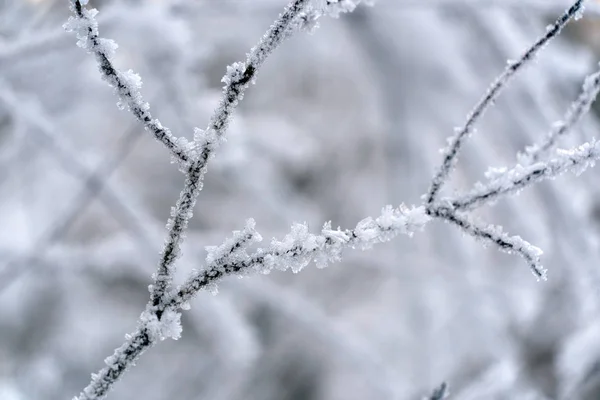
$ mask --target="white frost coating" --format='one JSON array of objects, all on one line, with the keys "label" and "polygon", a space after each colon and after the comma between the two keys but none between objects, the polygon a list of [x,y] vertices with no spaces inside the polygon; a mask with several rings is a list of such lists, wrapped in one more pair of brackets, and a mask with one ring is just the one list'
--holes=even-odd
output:
[{"label": "white frost coating", "polygon": [[[332,230],[329,222],[325,224],[320,235],[310,234],[306,224],[294,224],[290,233],[281,241],[273,240],[270,248],[261,250],[264,254],[272,254],[271,268],[282,270],[290,269],[295,273],[299,272],[313,259],[319,268],[326,267],[329,262],[335,262],[341,260],[342,251],[344,247],[368,249],[374,244],[387,241],[400,234],[412,235],[415,231],[422,228],[431,218],[427,215],[424,207],[417,207],[409,208],[403,205],[398,208],[387,206],[382,209],[382,214],[375,220],[370,217],[366,218],[359,222],[353,230]],[[261,273],[265,273],[264,266],[260,266]]]},{"label": "white frost coating", "polygon": [[[198,128],[194,128],[194,141],[186,144],[186,148],[188,148],[193,158],[197,159],[200,157],[206,157],[207,161],[213,158],[216,151],[222,143],[226,141],[225,137],[216,133],[214,129],[209,128],[205,130]],[[206,156],[203,155],[204,152]]]},{"label": "white frost coating", "polygon": [[245,255],[246,247],[255,242],[263,241],[260,235],[255,229],[255,221],[252,219],[248,219],[245,228],[241,231],[234,231],[232,237],[227,239],[219,246],[206,246],[207,255],[206,259],[207,265],[220,264],[226,261]]},{"label": "white frost coating", "polygon": [[532,62],[540,51],[547,45],[550,40],[558,35],[564,27],[582,8],[583,0],[576,0],[573,5],[564,12],[538,40],[523,53],[519,59],[515,61],[509,60],[505,69],[488,88],[486,92],[469,114],[463,126],[457,130],[450,138],[449,146],[444,151],[443,160],[433,178],[426,197],[427,204],[431,205],[438,198],[438,194],[453,170],[462,147],[465,142],[474,131],[475,126],[485,113],[495,102],[503,90],[517,73]]},{"label": "white frost coating", "polygon": [[75,33],[78,40],[77,45],[89,53],[92,52],[93,44],[89,37],[93,35],[98,35],[98,24],[95,18],[98,13],[97,9],[86,10],[88,9],[82,9],[83,18],[79,18],[71,16],[63,26],[66,31]]},{"label": "white frost coating", "polygon": [[579,20],[582,18],[583,18],[585,11],[585,3],[582,4],[582,5],[576,13],[574,17],[575,20]]},{"label": "white frost coating", "polygon": [[484,174],[485,177],[489,180],[493,180],[501,178],[508,171],[508,167],[489,167],[485,173]]},{"label": "white frost coating", "polygon": [[486,183],[478,183],[473,190],[466,194],[449,200],[454,208],[461,209],[471,209],[492,202],[505,195],[518,193],[527,186],[540,181],[553,178],[561,174],[569,171],[579,175],[588,168],[594,166],[596,161],[600,158],[600,143],[595,140],[575,148],[566,150],[556,150],[553,157],[548,161],[540,162],[527,166],[518,165]]},{"label": "white frost coating", "polygon": [[325,15],[334,18],[338,18],[343,13],[348,13],[354,11],[358,5],[362,3],[371,6],[374,4],[374,0],[314,0],[312,7],[313,17],[319,18],[321,16]]},{"label": "white frost coating", "polygon": [[519,154],[519,162],[524,165],[532,164],[544,158],[555,147],[558,140],[563,136],[571,132],[584,116],[588,113],[600,90],[600,69],[595,72],[587,76],[582,86],[582,89],[578,97],[570,106],[562,120],[554,123],[550,132],[544,142],[526,148],[525,154]]},{"label": "white frost coating", "polygon": [[542,250],[517,236],[511,236],[504,232],[501,226],[480,224],[464,214],[459,214],[453,210],[441,206],[435,211],[438,216],[460,227],[464,232],[485,244],[495,244],[500,250],[509,254],[517,254],[524,258],[536,278],[546,280],[547,271],[543,267],[540,262],[540,257],[542,254]]},{"label": "white frost coating", "polygon": [[155,342],[159,340],[164,340],[167,338],[171,338],[175,340],[179,339],[182,331],[180,319],[181,315],[180,313],[169,308],[162,313],[160,320],[158,318],[155,312],[149,311],[145,311],[141,314],[140,319],[141,324],[146,328],[152,342]]},{"label": "white frost coating", "polygon": [[[510,254],[515,252],[524,254],[528,260],[533,260],[537,264],[543,252],[541,249],[524,240],[519,236],[511,236],[503,230],[502,226],[493,225],[489,225],[484,229],[493,236],[493,238],[501,240],[511,244],[513,246],[505,251]],[[546,270],[536,265],[535,269],[539,271],[545,280]]]},{"label": "white frost coating", "polygon": [[[488,243],[495,243],[504,251],[518,253],[528,260],[537,276],[544,276],[545,272],[538,263],[541,251],[517,236],[510,236],[495,226],[477,225],[456,211],[468,208],[469,204],[459,204],[456,198],[439,203],[436,195],[450,172],[464,138],[474,131],[474,124],[493,102],[499,91],[516,72],[532,59],[536,52],[557,33],[581,6],[582,1],[578,0],[519,60],[510,62],[506,72],[489,90],[463,127],[451,141],[440,174],[434,177],[426,206],[416,207],[385,207],[379,217],[363,219],[354,229],[332,229],[331,223],[325,223],[320,233],[311,233],[307,224],[294,224],[290,233],[280,241],[274,239],[269,247],[257,249],[251,256],[247,254],[249,246],[260,239],[252,221],[220,246],[208,248],[206,269],[193,273],[182,286],[169,293],[175,262],[180,253],[179,245],[183,239],[209,160],[221,141],[237,105],[249,85],[254,82],[258,70],[267,57],[292,31],[306,27],[314,27],[318,17],[325,15],[337,17],[340,13],[352,11],[361,0],[324,0],[322,9],[308,4],[308,0],[294,0],[243,62],[232,64],[223,79],[223,97],[205,131],[197,130],[194,143],[172,138],[170,132],[158,120],[152,119],[139,93],[141,78],[129,71],[125,73],[115,70],[109,60],[116,49],[116,43],[98,37],[94,11],[80,10],[82,2],[72,7],[77,17],[67,22],[67,28],[77,32],[80,46],[95,54],[105,79],[117,90],[123,107],[129,107],[133,114],[168,147],[186,175],[186,182],[168,225],[169,234],[152,291],[152,300],[146,312],[142,314],[137,331],[126,338],[126,342],[107,361],[107,367],[92,377],[92,381],[80,397],[87,399],[103,398],[109,389],[148,347],[167,337],[178,338],[181,332],[180,315],[175,310],[189,308],[189,299],[201,289],[217,292],[216,284],[224,275],[243,275],[253,271],[267,273],[274,269],[299,271],[313,260],[321,268],[332,262],[339,261],[345,248],[368,248],[377,243],[389,240],[400,233],[411,235],[416,230],[421,228],[432,218],[444,219],[460,226],[465,232]],[[557,158],[548,162],[503,171],[510,178],[499,183],[495,191],[493,185],[480,185],[481,197],[469,197],[477,204],[488,203],[498,196],[515,191],[539,180],[554,176],[562,170],[572,170],[576,173],[592,164],[598,156],[595,143],[574,150],[557,152]],[[492,182],[500,181],[502,173],[496,171],[488,175]]]},{"label": "white frost coating", "polygon": [[238,82],[243,76],[246,69],[245,63],[241,62],[236,62],[226,67],[226,73],[221,80],[221,82],[225,83],[225,88],[233,83]]},{"label": "white frost coating", "polygon": [[170,309],[168,309],[162,314],[160,322],[161,340],[163,340],[166,338],[171,338],[175,340],[179,339],[181,336],[182,328],[180,319],[181,315],[180,313]]},{"label": "white frost coating", "polygon": [[144,101],[140,91],[142,82],[140,77],[131,70],[123,72],[115,68],[111,62],[118,45],[112,40],[99,37],[98,24],[96,18],[98,10],[85,8],[85,3],[80,1],[80,7],[75,1],[71,5],[71,10],[73,14],[63,26],[66,31],[75,33],[78,40],[77,45],[95,56],[102,77],[115,91],[119,99],[116,105],[121,109],[129,109],[136,119],[142,123],[147,131],[151,132],[155,138],[168,148],[175,160],[181,164],[181,169],[188,161],[187,149],[178,146],[176,140],[169,129],[161,125],[157,120],[153,118],[149,110],[149,104]]},{"label": "white frost coating", "polygon": [[[201,289],[216,290],[216,283],[224,276],[234,274],[244,276],[251,272],[267,274],[274,269],[285,271],[289,269],[295,273],[299,272],[313,260],[319,268],[327,267],[328,263],[341,260],[343,250],[348,247],[366,249],[377,243],[387,241],[399,234],[411,235],[417,230],[422,229],[430,219],[424,206],[418,207],[408,207],[403,205],[397,208],[384,207],[378,219],[366,218],[359,222],[354,229],[342,230],[333,230],[330,223],[325,224],[320,234],[310,233],[307,224],[293,224],[291,231],[281,240],[273,239],[269,248],[259,248],[251,255],[247,255],[245,251],[250,241],[243,241],[244,233],[239,232],[234,234],[234,238],[228,240],[221,246],[209,249],[209,259],[214,261],[204,269],[195,272],[177,289],[177,293],[170,295],[170,299],[165,303],[167,307],[177,308],[186,303]],[[255,232],[253,221],[248,223],[244,232]],[[227,251],[238,247],[244,250]]]}]

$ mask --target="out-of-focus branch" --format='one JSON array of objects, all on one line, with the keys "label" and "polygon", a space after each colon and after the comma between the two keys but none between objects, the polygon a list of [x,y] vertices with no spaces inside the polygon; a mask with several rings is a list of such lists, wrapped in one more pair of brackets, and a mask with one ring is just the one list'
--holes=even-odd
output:
[{"label": "out-of-focus branch", "polygon": [[443,400],[449,397],[448,385],[444,382],[439,386],[439,387],[434,390],[428,398],[428,400]]},{"label": "out-of-focus branch", "polygon": [[97,195],[116,216],[126,229],[130,231],[139,242],[145,253],[153,248],[151,239],[148,233],[148,224],[127,206],[127,201],[116,191],[106,184],[107,177],[120,162],[130,149],[138,135],[134,131],[127,133],[119,150],[101,169],[93,171],[88,168],[75,156],[76,152],[65,142],[42,108],[36,103],[18,98],[8,87],[0,86],[0,101],[9,107],[11,111],[25,122],[33,127],[32,131],[38,138],[40,144],[48,149],[51,155],[56,158],[66,172],[83,181],[85,187],[72,207],[58,219],[58,223],[48,229],[35,246],[36,255],[32,255],[26,259],[16,259],[5,265],[0,275],[0,291],[7,286],[30,266],[35,264],[29,261],[43,253],[49,246],[65,233],[88,203],[90,199]]}]

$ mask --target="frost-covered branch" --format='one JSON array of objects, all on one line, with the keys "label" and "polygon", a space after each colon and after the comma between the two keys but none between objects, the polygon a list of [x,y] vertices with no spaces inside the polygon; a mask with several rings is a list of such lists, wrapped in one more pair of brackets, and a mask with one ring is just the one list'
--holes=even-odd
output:
[{"label": "frost-covered branch", "polygon": [[546,280],[546,271],[542,266],[539,259],[542,253],[541,249],[535,247],[518,236],[511,236],[504,232],[500,226],[489,225],[483,226],[470,219],[467,215],[458,213],[453,209],[442,206],[431,208],[427,211],[431,216],[440,218],[453,224],[462,229],[465,233],[486,244],[495,244],[500,250],[510,254],[518,254],[527,262],[534,275],[539,279]]},{"label": "frost-covered branch", "polygon": [[426,196],[426,202],[431,205],[435,200],[439,191],[449,176],[456,162],[457,157],[464,142],[473,131],[476,124],[486,111],[494,102],[498,97],[503,89],[516,74],[533,60],[537,54],[548,42],[559,34],[564,26],[574,17],[579,17],[583,11],[583,6],[584,0],[578,0],[570,7],[551,25],[547,29],[544,35],[539,38],[518,60],[509,62],[508,65],[501,75],[494,81],[485,94],[470,113],[464,125],[456,130],[455,134],[449,138],[449,144],[443,154],[443,160],[432,181],[428,192]]},{"label": "frost-covered branch", "polygon": [[[243,96],[250,83],[254,82],[258,70],[270,54],[295,30],[308,27],[305,10],[308,0],[296,0],[291,2],[263,37],[257,46],[252,49],[244,62],[235,63],[227,68],[227,74],[223,77],[224,86],[222,100],[211,118],[206,130],[196,129],[193,143],[189,145],[183,139],[177,142],[181,149],[179,159],[187,162],[181,165],[186,176],[185,185],[167,223],[168,234],[151,290],[151,299],[140,320],[138,330],[132,335],[128,336],[125,344],[116,350],[114,355],[105,361],[107,366],[92,377],[92,381],[79,396],[79,400],[103,399],[110,388],[143,352],[160,338],[169,337],[177,338],[179,334],[179,316],[173,305],[165,303],[165,297],[174,275],[174,263],[180,254],[180,246],[202,184],[202,180],[207,168],[207,163],[222,140],[234,110]],[[76,0],[72,7],[78,18],[71,18],[66,28],[77,31],[80,46],[96,54],[104,75],[127,101],[132,100],[128,104],[137,117],[136,110],[147,113],[147,106],[138,95],[139,79],[131,80],[132,74],[124,75],[115,70],[110,63],[110,52],[114,50],[115,44],[98,38],[97,25],[93,18],[97,12],[87,10]],[[249,223],[244,233],[221,246],[211,251],[214,267],[205,286],[221,277],[217,270],[228,263],[236,263],[245,257],[245,245],[254,240],[253,225]],[[183,296],[178,296],[177,308],[184,307]],[[160,138],[172,138],[163,134]],[[193,295],[189,289],[186,294]],[[171,296],[170,303],[175,298]]]},{"label": "frost-covered branch", "polygon": [[196,129],[191,154],[193,161],[186,172],[185,185],[175,206],[171,211],[171,217],[168,222],[167,227],[169,231],[155,278],[151,296],[152,302],[155,306],[159,304],[170,284],[174,273],[174,263],[180,252],[180,244],[183,239],[183,234],[192,215],[197,196],[202,188],[203,177],[207,170],[207,165],[222,140],[231,118],[234,110],[243,98],[245,90],[254,82],[257,72],[269,55],[297,28],[302,27],[298,17],[309,0],[295,0],[288,5],[284,11],[248,55],[245,62],[239,62],[227,67],[227,72],[222,80],[225,84],[221,101],[211,117],[208,128],[204,130]]},{"label": "frost-covered branch", "polygon": [[591,166],[600,158],[600,142],[594,141],[586,143],[576,148],[567,150],[557,150],[555,155],[552,159],[527,166],[518,165],[510,170],[502,169],[495,171],[496,177],[488,173],[493,179],[486,184],[477,184],[475,189],[464,195],[448,200],[454,209],[459,210],[472,209],[497,200],[502,196],[519,193],[524,188],[540,181],[553,178],[565,172],[571,171],[578,175]]},{"label": "frost-covered branch", "polygon": [[294,0],[287,7],[261,39],[257,45],[253,47],[244,62],[237,62],[227,67],[227,73],[221,80],[225,84],[221,101],[210,120],[207,131],[197,130],[195,137],[197,157],[201,163],[198,168],[203,168],[221,139],[227,128],[232,116],[232,112],[243,98],[244,94],[250,83],[254,83],[258,70],[271,53],[287,38],[297,29],[303,27],[301,16],[309,0]]},{"label": "frost-covered branch", "polygon": [[[399,234],[411,235],[417,230],[422,229],[430,219],[423,207],[405,207],[393,208],[387,205],[377,219],[367,218],[359,222],[355,228],[346,230],[332,229],[330,223],[325,224],[320,234],[310,234],[307,224],[294,224],[290,233],[281,241],[273,240],[269,248],[260,248],[250,256],[243,251],[237,251],[233,257],[229,257],[231,243],[209,252],[209,260],[216,260],[207,264],[206,268],[191,275],[171,296],[167,306],[175,308],[187,303],[200,289],[216,290],[216,282],[226,276],[233,274],[246,275],[251,272],[269,273],[274,269],[284,271],[290,269],[296,274],[313,260],[319,269],[326,267],[328,263],[340,261],[344,248],[369,249],[374,244],[388,241]],[[257,234],[251,234],[254,226],[252,222],[247,228],[248,231],[239,237],[259,238]]]},{"label": "frost-covered branch", "polygon": [[[345,248],[366,249],[377,243],[389,240],[401,233],[410,235],[433,219],[440,219],[459,227],[462,231],[487,244],[494,244],[505,252],[518,254],[525,259],[536,276],[545,279],[545,271],[538,261],[542,251],[519,237],[505,234],[500,227],[475,223],[466,212],[475,206],[494,201],[501,196],[515,192],[529,185],[571,169],[581,170],[594,163],[600,153],[599,147],[595,142],[570,151],[563,151],[548,162],[517,167],[485,185],[478,186],[465,196],[438,201],[438,193],[450,174],[462,145],[478,121],[514,75],[531,61],[543,46],[558,34],[567,22],[581,12],[583,0],[576,1],[517,62],[512,62],[490,87],[485,95],[469,115],[465,124],[453,137],[422,205],[414,207],[385,207],[379,217],[362,219],[353,229],[333,229],[328,222],[318,234],[309,233],[308,224],[294,224],[290,233],[281,240],[273,239],[269,246],[251,251],[251,247],[261,240],[253,220],[248,220],[244,229],[235,233],[218,247],[207,247],[206,267],[192,273],[178,288],[172,289],[175,263],[181,252],[180,247],[210,160],[221,143],[236,107],[268,56],[295,31],[316,26],[317,19],[324,15],[337,16],[342,12],[352,11],[361,0],[323,0],[321,5],[309,4],[309,0],[293,0],[242,62],[237,62],[227,67],[222,96],[205,129],[196,129],[193,142],[189,143],[184,139],[176,139],[151,116],[139,93],[140,79],[131,72],[121,73],[112,66],[110,59],[116,46],[113,42],[99,38],[97,24],[94,19],[96,11],[84,9],[82,0],[73,0],[72,9],[76,16],[70,19],[67,28],[77,32],[80,46],[95,54],[104,77],[117,91],[123,103],[168,147],[180,163],[180,170],[185,174],[185,183],[167,224],[168,233],[153,283],[150,287],[150,301],[141,316],[136,331],[105,361],[106,367],[99,371],[77,399],[82,400],[102,399],[114,384],[145,350],[166,337],[177,339],[181,334],[180,311],[189,309],[189,301],[202,289],[216,292],[218,281],[229,275],[243,276],[253,273],[268,273],[275,269],[299,272],[313,260],[319,268],[340,260]],[[579,107],[572,110],[570,126],[587,110],[597,91],[598,82],[594,81]],[[429,398],[439,400],[447,396],[447,387],[444,383]]]},{"label": "frost-covered branch", "polygon": [[[76,399],[81,400],[87,400],[102,399],[123,374],[131,367],[143,352],[158,341],[169,337],[177,340],[181,334],[180,315],[176,308],[187,308],[180,303],[177,307],[161,304],[154,306],[150,303],[142,314],[138,323],[138,327],[134,333],[126,335],[124,344],[115,350],[113,355],[105,360],[106,366],[97,373],[92,375],[92,380]],[[208,259],[215,263],[222,263],[233,258],[238,254],[243,252],[245,248],[260,237],[255,234],[253,221],[249,219],[244,230],[240,232],[234,232],[233,238],[226,240],[224,244],[214,249],[209,249],[211,254],[221,254],[216,260]]]},{"label": "frost-covered branch", "polygon": [[294,224],[291,232],[281,241],[273,240],[270,247],[256,250],[251,256],[247,254],[248,247],[262,238],[255,230],[254,220],[248,221],[244,230],[236,232],[220,246],[207,248],[208,252],[206,268],[192,275],[174,292],[169,295],[168,299],[156,306],[149,305],[140,318],[137,330],[126,338],[126,342],[115,351],[114,355],[105,360],[107,366],[93,375],[91,384],[79,395],[78,400],[103,398],[111,387],[138,357],[147,349],[158,341],[167,337],[178,338],[180,330],[178,309],[189,309],[189,300],[202,289],[215,291],[217,282],[226,276],[235,274],[245,276],[252,272],[267,273],[274,269],[299,271],[311,261],[315,261],[318,267],[324,267],[330,262],[340,261],[342,250],[349,247],[354,248],[368,249],[374,244],[387,241],[401,233],[410,235],[425,225],[431,219],[426,215],[424,207],[410,208],[402,206],[395,209],[388,205],[377,219],[367,218],[359,222],[355,228],[349,230],[331,229],[330,224],[326,224],[319,235],[309,233],[307,224]]},{"label": "frost-covered branch", "polygon": [[549,151],[555,147],[558,140],[563,136],[572,131],[576,124],[588,113],[600,90],[600,69],[595,72],[587,76],[584,82],[579,96],[571,105],[563,119],[554,124],[552,129],[543,143],[534,145],[527,148],[525,154],[521,155],[520,159],[520,163],[524,165],[528,165],[539,161],[547,155]]},{"label": "frost-covered branch", "polygon": [[510,170],[504,169],[491,170],[487,175],[491,180],[485,184],[478,183],[473,190],[463,195],[452,198],[447,198],[428,206],[429,215],[441,218],[458,226],[471,236],[494,243],[502,250],[509,253],[516,253],[522,256],[528,263],[536,277],[546,279],[545,270],[538,261],[542,251],[517,236],[510,237],[499,228],[491,225],[486,227],[478,226],[469,220],[466,212],[486,204],[494,203],[501,197],[518,193],[525,188],[543,180],[554,178],[563,173],[570,171],[578,175],[594,164],[600,157],[600,143],[595,140],[570,150],[557,150],[555,155],[547,161],[524,166],[518,165]]},{"label": "frost-covered branch", "polygon": [[74,14],[63,27],[68,31],[75,32],[78,39],[77,45],[88,52],[94,54],[99,66],[102,76],[110,86],[114,88],[120,100],[118,104],[119,108],[127,107],[132,113],[157,140],[167,147],[176,161],[185,163],[189,161],[188,150],[185,146],[185,142],[173,136],[170,130],[162,125],[159,120],[151,115],[148,103],[144,101],[140,92],[142,82],[139,76],[131,70],[124,72],[117,69],[113,64],[112,59],[118,45],[112,40],[99,37],[98,24],[95,18],[98,12],[96,9],[89,10],[84,6],[88,1],[71,0],[71,10]]},{"label": "frost-covered branch", "polygon": [[363,3],[370,6],[374,4],[374,0],[320,0],[312,2],[318,5],[312,5],[306,12],[305,21],[315,21],[323,16],[328,16],[334,18],[338,18],[343,13],[353,12],[357,6]]},{"label": "frost-covered branch", "polygon": [[319,235],[309,233],[307,224],[294,224],[291,232],[281,241],[273,240],[269,248],[259,249],[250,256],[246,251],[249,246],[262,239],[255,229],[255,224],[253,220],[248,221],[244,230],[236,232],[219,247],[208,247],[207,268],[191,275],[177,291],[169,296],[169,300],[155,308],[150,307],[143,313],[136,331],[132,334],[126,336],[126,342],[115,351],[114,355],[105,360],[107,366],[92,377],[92,382],[80,395],[78,399],[100,399],[143,352],[159,340],[167,337],[178,338],[180,333],[179,314],[177,310],[189,308],[189,300],[202,289],[216,291],[216,283],[225,276],[236,274],[244,276],[252,272],[267,273],[274,269],[284,270],[291,269],[297,273],[313,259],[319,268],[325,267],[327,263],[341,260],[341,251],[347,247],[366,249],[377,243],[388,241],[400,233],[411,234],[425,225],[429,219],[423,207],[413,208],[402,207],[394,209],[388,205],[377,219],[367,218],[359,222],[355,228],[350,230],[331,229],[330,224],[326,224]]}]

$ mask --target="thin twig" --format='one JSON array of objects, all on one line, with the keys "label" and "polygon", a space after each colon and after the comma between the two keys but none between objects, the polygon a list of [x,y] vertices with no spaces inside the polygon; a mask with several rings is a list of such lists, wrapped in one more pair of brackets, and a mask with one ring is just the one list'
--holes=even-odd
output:
[{"label": "thin twig", "polygon": [[449,222],[461,228],[464,232],[473,237],[486,243],[495,244],[500,250],[509,254],[518,254],[527,262],[533,274],[539,279],[546,280],[546,271],[541,264],[539,259],[542,253],[541,249],[532,245],[518,236],[511,236],[502,231],[501,227],[492,225],[484,226],[474,222],[464,214],[459,214],[450,208],[439,206],[433,209],[428,209],[428,214],[433,217],[436,217]]},{"label": "thin twig", "polygon": [[562,14],[553,24],[549,26],[544,35],[537,40],[532,46],[528,48],[522,56],[517,61],[510,61],[503,73],[497,78],[467,117],[465,124],[460,128],[457,129],[455,134],[449,139],[450,143],[444,152],[443,161],[433,178],[431,185],[426,196],[426,200],[427,204],[432,204],[435,200],[438,193],[446,181],[453,168],[461,148],[465,140],[473,131],[475,125],[484,114],[487,109],[493,104],[501,92],[515,75],[524,67],[528,65],[535,57],[540,50],[553,38],[557,36],[565,25],[574,17],[579,15],[582,10],[584,0],[578,0]]},{"label": "thin twig", "polygon": [[542,143],[527,148],[525,154],[520,157],[520,162],[525,165],[536,163],[546,156],[556,145],[559,139],[572,131],[584,116],[588,113],[600,90],[600,69],[595,72],[587,76],[582,86],[582,89],[578,97],[572,104],[562,120],[555,123],[547,137]]},{"label": "thin twig", "polygon": [[569,171],[579,174],[589,167],[594,166],[596,161],[600,158],[600,142],[593,141],[573,149],[567,150],[559,150],[555,157],[545,162],[541,162],[525,167],[518,165],[510,170],[502,171],[497,178],[492,180],[486,184],[478,184],[476,188],[464,195],[444,200],[450,203],[454,209],[464,211],[497,201],[500,197],[518,193],[525,188],[535,183],[552,178]]},{"label": "thin twig", "polygon": [[141,86],[141,78],[130,70],[124,73],[116,68],[112,62],[112,55],[118,46],[113,41],[99,37],[98,24],[95,18],[97,10],[89,10],[84,7],[79,0],[71,1],[71,9],[74,14],[64,26],[66,30],[75,32],[79,40],[78,45],[90,53],[94,54],[98,63],[100,72],[109,85],[115,89],[120,99],[120,104],[126,105],[138,121],[142,122],[145,128],[154,135],[154,137],[166,147],[177,161],[184,163],[189,161],[188,151],[184,142],[174,137],[169,129],[165,127],[150,114],[149,104],[145,102],[139,90]]},{"label": "thin twig", "polygon": [[227,73],[222,80],[225,84],[221,101],[211,118],[208,128],[203,131],[197,128],[194,139],[194,148],[191,153],[195,161],[187,168],[185,185],[176,204],[172,209],[171,216],[167,225],[169,232],[154,281],[151,297],[154,307],[159,304],[170,284],[174,273],[174,263],[179,255],[182,236],[192,215],[197,196],[202,188],[202,181],[207,169],[207,165],[222,140],[230,121],[234,110],[243,98],[245,91],[254,80],[259,69],[270,54],[293,32],[293,28],[299,25],[297,18],[307,4],[309,0],[295,0],[289,5],[265,34],[257,46],[252,49],[243,63],[239,62],[227,67]]},{"label": "thin twig", "polygon": [[366,218],[359,222],[354,229],[342,230],[332,230],[330,224],[326,224],[319,235],[309,233],[307,224],[296,224],[292,226],[292,231],[281,241],[274,240],[269,248],[259,249],[251,255],[240,254],[234,259],[223,257],[217,258],[204,269],[193,274],[170,296],[166,306],[176,308],[188,302],[202,289],[216,289],[216,283],[224,277],[233,274],[245,275],[252,272],[268,273],[274,269],[281,270],[291,269],[296,274],[313,260],[320,269],[326,267],[329,262],[338,262],[344,249],[351,248],[370,249],[372,245],[390,240],[399,234],[411,235],[416,231],[423,228],[430,219],[427,215],[424,207],[410,208],[403,206],[395,209],[388,205],[382,210],[382,214],[376,219]]}]

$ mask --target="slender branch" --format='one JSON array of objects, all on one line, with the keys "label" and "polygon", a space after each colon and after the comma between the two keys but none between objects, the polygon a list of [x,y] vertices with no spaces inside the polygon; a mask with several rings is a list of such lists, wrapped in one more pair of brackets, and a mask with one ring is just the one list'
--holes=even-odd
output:
[{"label": "slender branch", "polygon": [[145,102],[139,90],[141,86],[141,78],[131,70],[123,72],[114,67],[112,60],[112,56],[118,46],[114,41],[99,37],[98,24],[95,18],[98,12],[96,9],[87,10],[80,0],[73,0],[71,4],[71,9],[75,16],[70,17],[64,28],[70,32],[75,32],[78,39],[78,46],[95,55],[101,74],[108,84],[114,88],[120,99],[118,104],[120,108],[127,106],[138,121],[142,122],[145,128],[160,142],[168,149],[176,161],[184,163],[189,161],[188,151],[184,138],[178,139],[174,137],[169,129],[163,126],[158,119],[153,118],[149,109],[149,104]]},{"label": "slender branch", "polygon": [[462,127],[457,129],[455,134],[449,140],[449,145],[444,152],[442,163],[434,176],[426,197],[427,204],[432,204],[435,200],[438,193],[446,181],[454,166],[459,153],[462,146],[467,137],[472,133],[475,125],[481,118],[485,112],[495,101],[501,92],[518,72],[530,63],[540,51],[550,40],[558,35],[566,24],[573,18],[580,15],[583,9],[583,4],[584,0],[577,0],[574,4],[565,11],[553,24],[549,26],[544,35],[539,38],[518,60],[510,62],[502,74],[494,81],[485,94],[469,114],[465,123]]},{"label": "slender branch", "polygon": [[170,297],[166,307],[178,308],[192,299],[199,290],[206,289],[216,290],[216,283],[225,276],[235,274],[246,275],[251,272],[270,273],[273,269],[282,270],[290,269],[295,273],[299,272],[313,260],[320,269],[326,267],[329,263],[341,260],[342,251],[346,248],[368,249],[374,244],[388,241],[401,233],[409,235],[422,228],[431,219],[426,214],[424,207],[410,208],[403,206],[395,209],[388,205],[382,210],[382,214],[377,219],[367,218],[360,221],[354,229],[343,230],[332,230],[330,223],[325,224],[320,235],[310,234],[306,224],[294,224],[289,234],[281,241],[273,240],[269,248],[260,248],[250,256],[240,252],[234,259],[223,257],[217,258],[204,269],[193,274]]},{"label": "slender branch", "polygon": [[500,197],[517,193],[534,183],[553,178],[563,173],[570,171],[578,175],[589,167],[593,166],[600,157],[600,142],[593,141],[573,149],[567,150],[558,150],[556,156],[549,161],[541,162],[528,166],[518,165],[510,170],[500,170],[497,178],[484,185],[479,183],[475,189],[464,195],[453,198],[447,200],[454,209],[462,211],[479,207],[485,204],[497,201]]},{"label": "slender branch", "polygon": [[562,120],[555,123],[547,137],[542,143],[527,148],[525,153],[520,158],[520,163],[526,165],[538,162],[548,154],[555,147],[558,140],[563,136],[571,132],[576,125],[589,111],[600,90],[600,69],[595,72],[587,76],[582,86],[582,89],[578,97],[572,104]]},{"label": "slender branch", "polygon": [[231,118],[234,110],[243,98],[245,91],[255,79],[257,72],[269,55],[297,28],[301,27],[300,22],[297,18],[309,0],[295,0],[289,5],[265,34],[258,44],[248,54],[245,62],[239,62],[227,67],[227,72],[222,80],[225,84],[221,101],[212,116],[207,130],[196,129],[192,153],[194,161],[187,170],[185,185],[175,206],[172,210],[167,227],[169,231],[166,243],[162,253],[152,290],[151,299],[154,306],[159,304],[170,284],[174,273],[174,263],[180,252],[180,244],[183,238],[183,234],[192,215],[197,196],[202,188],[202,181],[207,169],[207,165],[222,140]]},{"label": "slender branch", "polygon": [[[97,374],[93,374],[91,382],[80,394],[76,400],[88,400],[103,399],[111,388],[138,358],[146,350],[158,341],[170,337],[177,339],[181,331],[179,319],[179,314],[174,307],[160,305],[154,308],[149,304],[141,316],[136,331],[130,335],[126,335],[126,340],[124,344],[115,350],[113,355],[105,360],[106,367],[100,370]],[[242,232],[235,232],[233,238],[228,240],[218,248],[221,255],[215,262],[222,262],[240,252],[255,240],[254,222],[250,220]]]},{"label": "slender branch", "polygon": [[428,209],[428,214],[433,217],[437,217],[447,221],[461,228],[464,232],[477,239],[491,244],[495,244],[500,250],[509,254],[515,253],[521,256],[528,264],[533,274],[539,279],[546,280],[546,270],[541,266],[539,258],[542,253],[541,249],[535,247],[518,236],[510,236],[502,231],[502,227],[492,225],[482,226],[469,219],[466,215],[457,213],[450,208],[442,206]]},{"label": "slender branch", "polygon": [[148,348],[154,344],[147,328],[142,325],[132,335],[128,335],[122,346],[115,350],[113,355],[105,360],[106,366],[97,373],[92,375],[92,381],[76,399],[80,400],[87,399],[100,399],[104,398],[113,385],[137,360],[142,353]]}]

